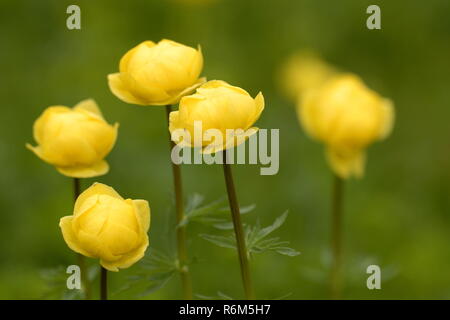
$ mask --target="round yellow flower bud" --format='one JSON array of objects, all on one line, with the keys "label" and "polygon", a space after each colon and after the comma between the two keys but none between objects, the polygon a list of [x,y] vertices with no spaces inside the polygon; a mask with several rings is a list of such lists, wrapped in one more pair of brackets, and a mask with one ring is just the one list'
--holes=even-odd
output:
[{"label": "round yellow flower bud", "polygon": [[[252,126],[258,119],[264,108],[264,98],[261,92],[253,99],[248,92],[238,87],[233,86],[223,81],[214,80],[206,83],[196,90],[196,93],[182,98],[179,106],[179,110],[170,113],[170,122],[169,129],[172,134],[173,141],[181,145],[187,145],[193,147],[203,147],[203,153],[211,153],[239,145],[249,137],[257,132],[258,128]],[[222,140],[217,137],[205,138],[205,132],[211,129],[214,129],[221,134]],[[190,139],[183,136],[183,140],[178,139],[174,133],[176,130],[181,131],[188,131]],[[195,125],[201,122],[200,140],[198,139]]]},{"label": "round yellow flower bud", "polygon": [[365,148],[373,142],[386,138],[392,130],[394,119],[393,105],[391,101],[382,97],[365,86],[361,79],[354,75],[344,74],[335,77],[327,82],[319,89],[309,92],[299,103],[298,113],[300,121],[306,132],[312,137],[326,144],[326,152],[328,161],[335,173],[342,178],[347,178],[351,176],[361,177],[364,173],[365,159]]},{"label": "round yellow flower bud", "polygon": [[151,41],[145,41],[130,50],[122,57],[119,67],[120,72],[108,75],[109,86],[114,95],[125,102],[133,104],[144,105],[165,105],[177,103],[182,96],[194,91],[196,87],[205,82],[204,78],[198,79],[203,67],[203,58],[200,47],[196,50],[190,47],[168,40],[162,40],[156,44]]},{"label": "round yellow flower bud", "polygon": [[300,97],[305,95],[309,91],[317,88],[336,74],[336,69],[324,61],[316,54],[312,51],[307,50],[303,50],[294,54],[288,58],[280,70],[279,79],[280,86],[287,97],[295,101]]},{"label": "round yellow flower bud", "polygon": [[139,200],[123,199],[112,187],[99,183],[95,183],[79,196],[75,203],[73,215],[61,218],[60,225],[64,239],[70,249],[85,256],[100,259],[100,264],[105,268],[111,271],[117,271],[121,268],[127,268],[142,258],[149,244],[148,233],[150,222],[150,209],[147,201]]},{"label": "round yellow flower bud", "polygon": [[109,165],[104,159],[107,154],[111,151],[115,143],[117,137],[118,123],[113,126],[108,124],[104,119],[97,105],[94,100],[89,99],[81,102],[72,109],[64,106],[52,106],[47,108],[35,122],[33,128],[34,134],[34,138],[38,144],[35,148],[27,143],[27,148],[31,150],[40,158],[46,162],[55,166],[59,172],[66,176],[80,178],[87,178],[106,174],[109,170]]}]

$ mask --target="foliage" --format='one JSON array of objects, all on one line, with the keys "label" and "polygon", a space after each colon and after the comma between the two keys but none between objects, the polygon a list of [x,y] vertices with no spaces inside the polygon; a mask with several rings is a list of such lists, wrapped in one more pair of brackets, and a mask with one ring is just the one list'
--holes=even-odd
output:
[{"label": "foliage", "polygon": [[148,249],[143,259],[137,265],[138,270],[133,275],[129,276],[125,284],[119,291],[115,293],[116,295],[131,289],[137,289],[138,293],[138,297],[144,297],[158,290],[166,285],[178,271],[178,267],[176,261],[176,259],[174,255],[152,249]]},{"label": "foliage", "polygon": [[[255,226],[246,225],[245,229],[247,249],[249,257],[254,253],[262,253],[270,251],[289,256],[296,256],[301,253],[289,247],[289,241],[281,241],[279,237],[267,237],[272,233],[283,225],[287,217],[288,213],[287,211],[281,215],[270,225],[264,228],[260,226],[259,221]],[[236,242],[234,234],[223,235],[203,234],[199,235],[204,239],[220,247],[236,249]]]},{"label": "foliage", "polygon": [[[218,229],[232,229],[232,225],[228,218],[231,214],[226,197],[224,196],[216,200],[203,205],[205,196],[196,193],[189,197],[188,199],[185,211],[186,211],[184,219],[180,222],[179,226],[185,226],[191,222],[197,222],[213,226]],[[246,206],[240,208],[240,213],[245,214],[253,210],[257,206],[253,203],[252,205]]]},{"label": "foliage", "polygon": [[[42,299],[74,300],[84,299],[84,294],[83,290],[73,289],[67,289],[67,281],[69,274],[67,274],[66,270],[63,266],[59,266],[54,268],[45,269],[40,272],[42,280],[44,281],[45,286],[45,290],[42,296]],[[98,266],[92,266],[88,268],[88,278],[90,282],[94,281],[98,274]]]}]

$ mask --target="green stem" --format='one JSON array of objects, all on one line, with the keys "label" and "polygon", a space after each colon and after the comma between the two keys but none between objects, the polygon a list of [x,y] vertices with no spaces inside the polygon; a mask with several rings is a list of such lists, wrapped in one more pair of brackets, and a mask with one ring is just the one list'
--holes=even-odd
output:
[{"label": "green stem", "polygon": [[80,178],[75,178],[73,179],[74,195],[74,203],[75,203],[81,192],[80,182]]},{"label": "green stem", "polygon": [[108,294],[107,275],[107,270],[101,266],[100,265],[101,272],[100,291],[100,299],[103,300],[108,300]]},{"label": "green stem", "polygon": [[330,281],[331,289],[331,298],[335,300],[341,299],[342,283],[342,245],[341,246],[342,238],[342,213],[343,191],[343,180],[335,174],[334,179],[332,197],[332,228],[331,241],[332,254],[331,277]]},{"label": "green stem", "polygon": [[[182,187],[181,170],[180,165],[175,164],[171,160],[175,195],[176,215],[176,234],[177,250],[180,276],[181,280],[184,299],[189,300],[193,299],[191,278],[189,270],[188,262],[186,238],[186,226],[178,226],[184,218],[183,192]],[[167,123],[169,126],[169,116],[172,109],[171,105],[167,105],[166,108]],[[175,144],[171,139],[170,132],[169,133],[169,155]]]},{"label": "green stem", "polygon": [[[85,294],[85,299],[87,300],[91,300],[90,285],[89,280],[87,275],[87,271],[85,257],[77,252],[77,262],[80,269],[82,286]],[[79,178],[73,178],[74,204],[81,192],[81,182]]]},{"label": "green stem", "polygon": [[245,239],[238,202],[235,188],[230,164],[227,163],[227,154],[226,150],[223,150],[223,167],[229,203],[231,211],[239,258],[241,274],[246,298],[248,300],[254,299],[255,297],[252,284]]}]

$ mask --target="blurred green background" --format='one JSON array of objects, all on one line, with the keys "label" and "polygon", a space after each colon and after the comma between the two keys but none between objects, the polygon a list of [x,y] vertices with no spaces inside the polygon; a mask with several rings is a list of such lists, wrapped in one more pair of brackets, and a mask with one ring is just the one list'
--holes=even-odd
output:
[{"label": "blurred green background", "polygon": [[[306,137],[298,124],[293,103],[282,96],[275,80],[278,69],[289,54],[300,48],[313,48],[332,64],[360,75],[369,86],[395,102],[397,119],[392,137],[370,147],[366,177],[346,182],[344,234],[346,273],[345,297],[363,299],[450,298],[450,131],[449,127],[450,23],[450,4],[449,0],[409,1],[242,0],[52,1],[0,0],[0,95],[2,101],[0,135],[0,299],[40,299],[47,290],[40,270],[74,264],[74,255],[63,241],[58,224],[60,217],[72,214],[72,181],[41,161],[24,146],[32,141],[32,123],[47,106],[58,104],[71,106],[88,97],[95,98],[109,122],[120,122],[118,143],[108,158],[111,168],[109,175],[82,182],[85,188],[96,180],[111,185],[125,197],[148,199],[152,209],[151,248],[163,248],[174,241],[168,234],[172,184],[167,148],[164,108],[127,105],[112,95],[107,86],[106,75],[117,71],[119,58],[129,49],[144,40],[171,39],[192,46],[201,44],[205,58],[204,75],[211,79],[222,79],[246,89],[254,96],[261,89],[266,99],[266,108],[257,124],[261,128],[280,128],[280,172],[273,176],[260,176],[258,165],[234,165],[234,172],[241,205],[256,204],[256,209],[244,217],[247,223],[269,224],[287,208],[290,213],[286,223],[275,233],[303,254],[293,258],[270,253],[255,256],[251,264],[258,299],[270,299],[290,294],[289,299],[328,299],[327,260],[329,243],[331,174],[324,160],[322,146]],[[191,266],[195,293],[213,297],[219,291],[235,298],[243,298],[236,253],[232,250],[219,248],[200,238],[198,234],[214,232],[210,227],[193,223],[189,228],[189,252],[195,263]],[[200,193],[210,202],[226,194],[221,168],[217,165],[184,165],[182,169],[186,194]],[[373,262],[381,266],[382,272],[382,290],[366,289],[366,267]],[[144,298],[173,299],[181,297],[178,279],[174,278],[164,287]],[[382,30],[367,30],[366,7],[378,3],[382,12]],[[82,30],[66,29],[66,7],[77,3],[81,8]],[[116,292],[139,266],[111,275],[111,292]],[[111,298],[135,298],[134,292],[124,292]]]}]

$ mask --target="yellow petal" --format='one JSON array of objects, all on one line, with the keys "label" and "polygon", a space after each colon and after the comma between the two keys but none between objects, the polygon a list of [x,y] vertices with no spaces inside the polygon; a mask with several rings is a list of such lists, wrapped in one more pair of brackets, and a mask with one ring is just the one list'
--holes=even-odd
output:
[{"label": "yellow petal", "polygon": [[320,119],[321,110],[317,107],[315,103],[315,99],[317,99],[315,91],[310,91],[298,98],[298,103],[296,108],[298,120],[307,134],[314,139],[323,140],[323,138],[319,129],[320,127],[318,123]]},{"label": "yellow petal", "polygon": [[264,109],[265,105],[264,97],[262,93],[260,91],[257,96],[255,98],[255,104],[256,108],[252,123],[250,125],[257,121],[259,118],[261,114]]},{"label": "yellow petal", "polygon": [[99,263],[106,269],[110,271],[115,271],[113,272],[119,271],[119,268],[127,268],[129,267],[141,259],[145,254],[145,252],[149,244],[148,237],[146,233],[142,244],[134,251],[122,256],[121,258],[115,261],[110,261],[103,259]]},{"label": "yellow petal", "polygon": [[73,216],[74,218],[72,223],[75,230],[82,230],[90,234],[98,235],[103,229],[109,217],[107,210],[96,210],[97,206],[99,202],[99,195],[93,195],[95,196],[88,197],[81,205],[77,211]]},{"label": "yellow petal", "polygon": [[379,140],[384,139],[388,136],[389,136],[393,128],[394,124],[395,117],[395,113],[392,100],[386,99],[385,99],[383,104],[381,108],[382,115],[381,118],[381,128],[379,136]]},{"label": "yellow petal", "polygon": [[78,230],[77,235],[78,242],[79,246],[83,248],[86,252],[90,254],[90,256],[102,259],[106,259],[110,261],[114,261],[120,259],[120,256],[113,255],[100,239],[97,235],[90,234],[82,230]]},{"label": "yellow petal", "polygon": [[117,141],[118,131],[120,124],[116,122],[113,127],[114,131],[113,135],[112,142],[110,145],[110,146],[106,152],[106,154],[105,155],[109,153],[112,149]]},{"label": "yellow petal", "polygon": [[309,50],[302,50],[289,57],[282,67],[279,74],[278,81],[286,96],[294,101],[305,94],[308,90],[313,90],[319,87],[334,75],[337,71],[330,65],[319,57],[316,53]]},{"label": "yellow petal", "polygon": [[169,131],[171,132],[177,129],[180,129],[179,118],[179,111],[171,111],[169,115]]},{"label": "yellow petal", "polygon": [[108,248],[110,253],[116,256],[119,256],[127,253],[131,251],[137,247],[139,238],[138,233],[122,224],[117,223],[112,220],[114,219],[108,219],[105,225],[98,236],[99,240]]},{"label": "yellow petal", "polygon": [[210,154],[218,152],[227,149],[231,148],[236,147],[243,143],[251,136],[257,133],[259,129],[260,128],[254,127],[252,127],[248,129],[242,134],[238,135],[234,135],[234,137],[228,136],[226,139],[226,146],[225,143],[216,145],[212,144],[205,146],[201,151],[202,154]]},{"label": "yellow petal", "polygon": [[164,100],[152,103],[152,105],[164,105],[175,104],[179,103],[180,99],[192,93],[193,92],[204,83],[206,82],[206,78],[205,77],[198,79],[193,85],[179,92],[174,93],[173,95],[168,98]]},{"label": "yellow petal", "polygon": [[46,126],[47,122],[51,115],[64,113],[71,112],[71,109],[67,107],[63,106],[52,106],[45,109],[45,110],[39,118],[34,122],[33,129],[33,134],[34,138],[39,144],[42,142],[44,134],[44,130]]},{"label": "yellow petal", "polygon": [[139,200],[132,200],[135,210],[140,227],[141,225],[141,230],[143,233],[147,233],[149,229],[150,226],[151,216],[150,208],[148,202],[149,201],[137,199]]},{"label": "yellow petal", "polygon": [[104,160],[102,160],[90,166],[85,166],[63,167],[57,167],[58,172],[64,175],[69,177],[80,178],[89,178],[104,175],[109,172],[109,164]]},{"label": "yellow petal", "polygon": [[88,164],[93,162],[97,162],[101,159],[103,159],[110,153],[114,146],[117,140],[119,124],[116,123],[112,126],[108,124],[102,120],[102,122],[94,121],[87,121],[79,124],[79,131],[85,138],[89,145],[95,152],[95,156],[92,162],[82,162]]},{"label": "yellow petal", "polygon": [[224,86],[231,86],[228,83],[222,80],[211,80],[203,84],[201,88],[204,89],[218,88]]},{"label": "yellow petal", "polygon": [[157,43],[160,44],[165,44],[163,43],[169,44],[175,46],[182,47],[186,47],[186,46],[182,44],[172,40],[168,39],[164,39],[166,38],[162,39]]},{"label": "yellow petal", "polygon": [[331,148],[327,148],[326,153],[327,159],[333,171],[340,177],[344,179],[349,178],[353,176],[359,178],[361,178],[364,174],[366,157],[364,151],[360,151],[344,152],[336,150]]},{"label": "yellow petal", "polygon": [[197,52],[193,55],[192,60],[192,62],[189,69],[188,70],[188,78],[191,79],[190,83],[194,82],[198,82],[196,80],[198,79],[202,71],[203,67],[203,57],[201,47],[199,44],[198,47]]},{"label": "yellow petal", "polygon": [[75,105],[73,109],[76,110],[84,110],[94,114],[102,118],[103,120],[103,116],[95,100],[91,99],[88,99],[84,100]]},{"label": "yellow petal", "polygon": [[72,223],[73,217],[71,216],[67,216],[60,219],[60,223],[59,225],[62,231],[63,237],[66,243],[69,247],[71,249],[76,252],[88,257],[94,257],[78,245],[76,236],[72,228]]},{"label": "yellow petal", "polygon": [[107,195],[117,199],[123,200],[123,198],[111,187],[101,183],[95,182],[88,188],[83,192],[80,194],[75,203],[74,210],[74,215],[76,215],[81,214],[80,209],[85,201],[92,196]]},{"label": "yellow petal", "polygon": [[119,71],[122,72],[127,72],[128,68],[128,65],[130,60],[138,49],[142,46],[145,46],[149,48],[155,46],[155,43],[151,41],[145,41],[143,42],[131,49],[121,58],[119,66]]},{"label": "yellow petal", "polygon": [[208,92],[207,89],[210,89],[225,88],[235,92],[236,93],[241,94],[245,96],[250,96],[250,94],[245,90],[239,87],[231,85],[228,83],[222,80],[210,80],[201,86],[198,90],[199,93],[203,93],[208,96]]},{"label": "yellow petal", "polygon": [[113,74],[108,74],[108,82],[110,89],[114,95],[126,103],[142,105],[146,105],[146,101],[138,98],[133,95],[129,90],[126,83],[123,78],[126,73],[117,73]]},{"label": "yellow petal", "polygon": [[42,148],[39,146],[34,147],[31,145],[27,143],[26,146],[26,148],[30,150],[34,153],[41,159],[47,162],[47,159],[45,159],[42,152]]}]

